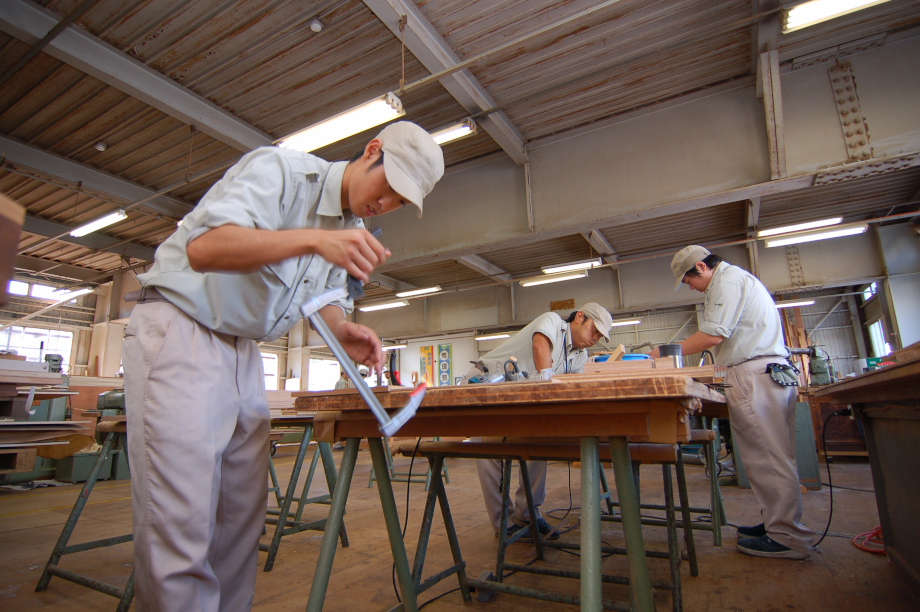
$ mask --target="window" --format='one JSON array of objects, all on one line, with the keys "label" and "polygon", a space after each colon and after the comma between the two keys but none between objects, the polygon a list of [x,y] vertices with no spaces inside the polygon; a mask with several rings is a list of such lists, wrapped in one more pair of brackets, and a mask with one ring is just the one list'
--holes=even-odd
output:
[{"label": "window", "polygon": [[266,390],[278,390],[279,375],[278,370],[279,364],[277,355],[270,353],[261,353],[263,363],[265,387]]},{"label": "window", "polygon": [[56,299],[56,292],[59,290],[55,287],[39,284],[33,284],[30,291],[31,297],[43,299]]},{"label": "window", "polygon": [[24,282],[12,280],[9,282],[8,293],[14,295],[27,296],[29,292],[29,284]]},{"label": "window", "polygon": [[883,357],[889,355],[891,351],[890,343],[885,341],[885,332],[882,320],[880,319],[870,325],[868,329],[872,348],[872,353],[874,357]]},{"label": "window", "polygon": [[67,374],[73,340],[73,332],[14,326],[0,331],[0,349],[7,350],[13,349],[20,355],[24,355],[28,361],[41,362],[47,354],[60,354],[63,359],[63,371]]},{"label": "window", "polygon": [[863,302],[866,302],[874,296],[876,295],[877,291],[877,283],[873,282],[863,290],[862,296]]},{"label": "window", "polygon": [[339,379],[340,369],[339,363],[333,360],[309,359],[309,373],[307,390],[312,391],[332,390]]}]

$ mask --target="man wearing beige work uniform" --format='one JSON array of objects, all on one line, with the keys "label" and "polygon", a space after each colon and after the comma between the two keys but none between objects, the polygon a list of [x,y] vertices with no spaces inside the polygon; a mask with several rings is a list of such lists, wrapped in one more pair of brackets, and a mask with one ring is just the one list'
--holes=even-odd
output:
[{"label": "man wearing beige work uniform", "polygon": [[[683,283],[705,294],[704,319],[699,326],[699,330],[681,343],[683,354],[690,355],[711,348],[719,365],[727,366],[726,393],[733,438],[754,493],[760,505],[764,523],[753,527],[739,527],[737,547],[740,552],[761,557],[806,559],[812,549],[813,533],[800,522],[803,510],[795,455],[795,386],[785,386],[775,381],[768,371],[768,364],[789,365],[786,359],[789,355],[784,343],[780,319],[771,296],[759,280],[741,268],[728,264],[701,246],[692,245],[674,255],[671,266],[676,282],[675,291]],[[652,356],[659,356],[656,348]]]},{"label": "man wearing beige work uniform", "polygon": [[[580,373],[588,359],[587,348],[597,343],[602,335],[608,342],[612,319],[608,311],[597,303],[587,303],[564,319],[554,312],[542,314],[512,337],[482,357],[480,361],[491,370],[503,371],[503,365],[512,356],[516,358],[519,369],[528,373],[530,378],[551,378],[553,374]],[[477,460],[477,468],[487,513],[495,535],[499,534],[502,502],[502,460]],[[538,531],[544,536],[552,533],[551,540],[560,536],[542,517],[539,509],[545,498],[547,461],[530,461],[527,465],[537,518]],[[512,522],[508,527],[509,535],[526,526],[530,520],[524,485],[519,473],[519,485],[516,492],[513,506],[509,508]],[[462,380],[463,385],[482,371],[473,367]],[[531,542],[533,537],[525,533],[518,541]]]},{"label": "man wearing beige work uniform", "polygon": [[[137,607],[140,612],[194,612],[243,611],[251,609],[257,566],[258,542],[265,520],[270,425],[258,341],[279,339],[301,318],[299,307],[311,297],[345,286],[347,273],[363,281],[391,254],[363,226],[362,218],[386,213],[412,202],[421,213],[423,199],[443,174],[443,154],[428,133],[414,123],[400,122],[388,126],[349,162],[330,163],[306,153],[266,146],[244,156],[207,193],[174,234],[157,249],[152,270],[138,277],[143,288],[132,297],[138,301],[126,331],[123,351],[132,493]],[[349,299],[331,303],[319,312],[351,358],[372,368],[383,367],[381,341],[371,329],[345,320],[353,305]]]}]

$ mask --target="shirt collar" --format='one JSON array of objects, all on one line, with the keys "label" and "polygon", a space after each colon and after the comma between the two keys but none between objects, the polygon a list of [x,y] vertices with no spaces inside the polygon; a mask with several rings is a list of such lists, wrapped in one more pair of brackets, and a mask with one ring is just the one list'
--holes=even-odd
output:
[{"label": "shirt collar", "polygon": [[321,215],[339,217],[343,216],[342,201],[341,202],[342,181],[345,169],[348,162],[333,162],[326,175],[323,185],[319,204],[317,208],[317,213]]},{"label": "shirt collar", "polygon": [[720,262],[715,266],[717,267],[713,270],[713,274],[709,284],[704,292],[707,294],[713,286],[713,283],[721,279],[722,272],[727,264],[724,262]]}]

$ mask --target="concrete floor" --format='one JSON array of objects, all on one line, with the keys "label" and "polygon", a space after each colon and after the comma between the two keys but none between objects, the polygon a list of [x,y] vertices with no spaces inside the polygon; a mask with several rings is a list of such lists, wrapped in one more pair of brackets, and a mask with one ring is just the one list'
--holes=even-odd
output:
[{"label": "concrete floor", "polygon": [[[836,489],[835,513],[830,535],[808,561],[754,559],[736,552],[734,528],[724,528],[724,546],[714,547],[709,532],[695,532],[701,575],[693,579],[686,564],[681,567],[685,611],[861,610],[914,611],[920,608],[906,581],[885,556],[866,553],[853,546],[849,539],[879,524],[873,493]],[[42,594],[33,590],[79,490],[79,486],[20,492],[0,491],[0,609],[9,612],[55,609],[71,612],[114,610],[115,599],[56,578]],[[368,451],[360,452],[345,519],[351,547],[338,550],[325,606],[330,611],[387,610],[396,603],[391,582],[391,556],[375,487],[367,488],[370,460]],[[309,532],[284,538],[272,573],[261,572],[266,554],[261,552],[253,609],[259,612],[304,610],[322,533]],[[474,464],[468,460],[449,460],[450,482],[447,490],[469,576],[494,568],[495,539],[485,517]],[[130,532],[130,490],[127,481],[99,483],[90,498],[71,544]],[[121,587],[127,579],[132,563],[130,543],[65,557],[62,566]],[[425,606],[425,610],[562,610],[574,607],[500,595],[483,604],[464,604],[458,592]],[[737,525],[759,523],[759,509],[751,491],[726,486],[723,491],[729,522]],[[858,489],[873,488],[866,459],[839,459],[831,466],[835,484]],[[562,463],[549,465],[547,509],[569,507],[568,468]],[[425,576],[449,565],[450,558],[440,514],[436,513]],[[830,498],[826,486],[823,491],[806,493],[804,520],[810,528],[824,531]],[[517,574],[508,583],[577,594],[579,586],[574,581]],[[423,485],[411,485],[407,542],[412,556],[424,503]],[[643,501],[662,503],[661,472],[657,466],[644,466],[641,479]],[[687,466],[692,505],[707,505],[706,481],[701,467]],[[558,551],[549,551],[546,562],[558,567],[578,569],[578,558]],[[666,550],[663,528],[646,527],[645,538],[648,549]],[[293,449],[280,449],[275,464],[283,481],[290,473]],[[533,558],[533,547],[518,543],[509,550],[509,561],[526,562]],[[625,557],[614,557],[604,560],[605,573],[627,574]],[[603,540],[615,546],[624,545],[617,525],[604,523]],[[421,603],[458,585],[451,577],[421,596]],[[667,561],[649,560],[653,579],[667,580]],[[671,610],[670,593],[655,591],[657,610]],[[604,585],[605,598],[626,599],[623,587]],[[407,484],[395,484],[398,506],[405,508]],[[573,509],[562,522],[562,529],[577,525],[578,509]],[[578,472],[572,471],[572,499],[579,504]],[[578,528],[562,538],[578,539]],[[409,459],[398,458],[396,463],[406,469]],[[316,507],[313,516],[326,508]]]}]

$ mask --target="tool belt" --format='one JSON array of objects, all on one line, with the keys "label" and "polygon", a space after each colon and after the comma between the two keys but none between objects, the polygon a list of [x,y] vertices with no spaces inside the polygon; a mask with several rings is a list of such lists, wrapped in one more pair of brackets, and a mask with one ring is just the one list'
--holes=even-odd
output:
[{"label": "tool belt", "polygon": [[150,287],[143,287],[139,290],[126,293],[124,297],[125,302],[135,302],[139,303],[154,302],[168,302],[168,300],[159,293],[156,288]]},{"label": "tool belt", "polygon": [[797,368],[789,364],[771,363],[766,365],[766,371],[775,382],[783,386],[799,386],[799,381],[798,376],[800,372]]}]

